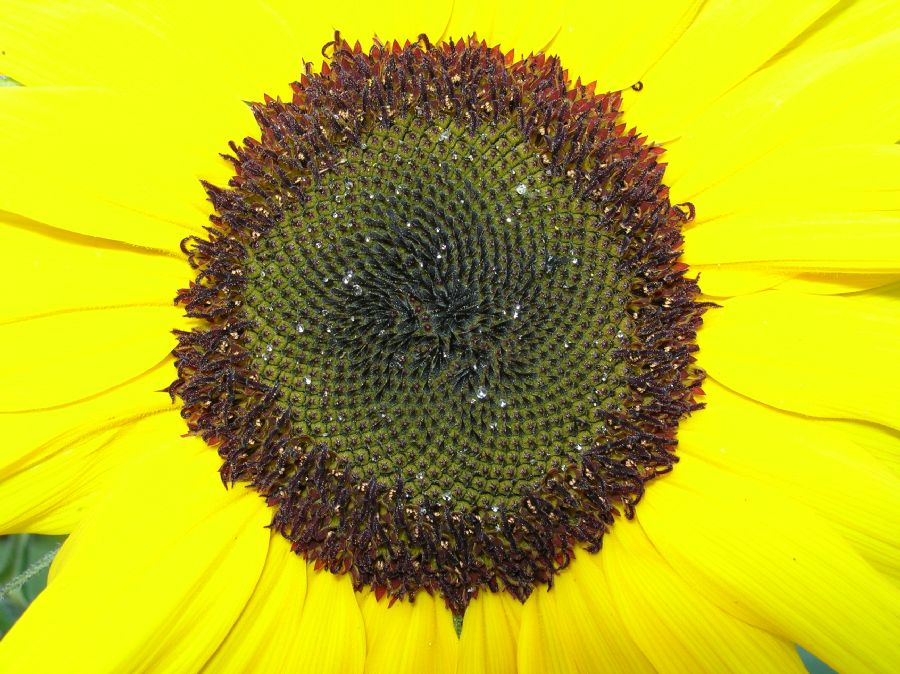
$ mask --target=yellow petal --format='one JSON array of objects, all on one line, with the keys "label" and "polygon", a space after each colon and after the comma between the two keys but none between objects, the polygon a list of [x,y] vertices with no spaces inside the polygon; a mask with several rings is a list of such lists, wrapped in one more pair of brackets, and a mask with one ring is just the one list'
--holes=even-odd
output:
[{"label": "yellow petal", "polygon": [[700,461],[684,458],[671,475],[652,483],[638,509],[637,518],[658,551],[693,588],[736,617],[799,644],[840,671],[891,671],[900,656],[894,628],[900,605],[900,592],[864,561],[844,541],[811,512],[730,473],[705,466]]},{"label": "yellow petal", "polygon": [[350,578],[346,575],[337,576],[326,571],[316,571],[308,564],[307,571],[307,594],[296,635],[298,655],[290,671],[329,674],[362,674],[366,655],[366,635],[360,610],[355,598]]},{"label": "yellow petal", "polygon": [[0,240],[6,253],[0,275],[0,283],[7,288],[20,287],[24,291],[7,293],[0,311],[0,323],[21,318],[71,309],[95,308],[131,304],[170,304],[178,289],[187,286],[192,275],[186,260],[152,253],[136,248],[52,228],[10,214],[0,215]]},{"label": "yellow petal", "polygon": [[846,143],[848,138],[859,144],[893,143],[896,139],[895,120],[900,107],[896,97],[884,96],[884,82],[900,76],[900,42],[900,31],[841,51],[819,54],[814,57],[782,62],[760,71],[718,100],[684,130],[676,141],[667,144],[666,158],[669,163],[665,180],[672,188],[673,199],[681,201],[720,181],[770,152],[788,144],[815,144],[826,145]]},{"label": "yellow petal", "polygon": [[[302,59],[315,60],[323,43],[332,38],[334,14],[327,21],[311,7],[306,13],[306,21],[289,24],[268,3],[251,1],[224,5],[208,0],[186,3],[146,3],[133,0],[118,1],[114,6],[95,0],[73,4],[62,1],[33,2],[4,0],[0,10],[5,19],[0,30],[0,43],[4,44],[3,71],[28,86],[63,85],[105,86],[156,92],[163,90],[190,90],[237,99],[257,100],[265,92],[274,95],[287,93],[287,84],[300,76]],[[315,36],[315,42],[297,40],[298,35]]]},{"label": "yellow petal", "polygon": [[224,641],[201,671],[212,674],[219,672],[285,672],[296,671],[295,664],[303,658],[298,635],[306,592],[306,564],[302,558],[290,550],[290,545],[280,534],[273,532],[270,537],[269,549],[261,576],[249,600]]},{"label": "yellow petal", "polygon": [[0,644],[0,658],[11,671],[31,671],[36,651],[41,653],[40,664],[50,672],[81,671],[87,662],[93,671],[196,671],[221,642],[236,619],[256,583],[263,566],[269,534],[265,528],[270,513],[258,496],[243,489],[225,490],[217,477],[218,456],[201,441],[192,439],[161,446],[121,472],[117,486],[67,540],[47,589],[40,595]]},{"label": "yellow petal", "polygon": [[754,293],[780,285],[791,278],[791,272],[775,271],[767,267],[744,265],[693,264],[690,269],[689,274],[696,275],[699,280],[701,290],[706,295],[712,297],[727,297]]},{"label": "yellow petal", "polygon": [[835,4],[835,0],[819,0],[796,3],[773,0],[737,3],[726,0],[713,0],[704,4],[698,16],[679,39],[642,78],[644,89],[626,98],[627,121],[660,143],[680,135],[688,121],[738,83],[780,50],[798,34]]},{"label": "yellow petal", "polygon": [[602,555],[607,579],[624,627],[640,646],[657,671],[662,672],[793,672],[800,674],[806,671],[793,644],[747,624],[726,613],[707,600],[679,576],[653,546],[638,523],[623,518],[617,522],[605,540]]},{"label": "yellow petal", "polygon": [[225,184],[234,171],[218,154],[229,150],[227,143],[258,132],[249,107],[237,99],[174,92],[167,98],[94,89],[9,87],[0,91],[0,178],[5,188],[0,194],[0,208],[50,225],[79,233],[167,251],[180,257],[179,242],[188,235],[202,233],[211,209],[199,179]]},{"label": "yellow petal", "polygon": [[452,615],[441,599],[420,591],[414,602],[398,601],[390,605],[387,599],[377,600],[373,591],[360,596],[361,609],[365,624],[367,651],[364,671],[368,674],[454,674],[456,670],[458,640],[453,624]]},{"label": "yellow petal", "polygon": [[797,293],[818,294],[842,294],[874,289],[900,280],[900,275],[890,274],[844,273],[825,273],[809,272],[794,276],[777,285],[778,289]]},{"label": "yellow petal", "polygon": [[900,169],[900,147],[894,144],[842,144],[838,145],[801,145],[780,148],[698,193],[687,195],[697,207],[695,226],[735,214],[773,213],[785,208],[789,213],[806,212],[845,212],[897,210],[900,206],[900,193],[897,189],[895,176]]},{"label": "yellow petal", "polygon": [[873,424],[868,424],[846,421],[821,420],[829,432],[848,439],[874,457],[883,465],[900,478],[900,435],[897,431]]},{"label": "yellow petal", "polygon": [[698,211],[697,222],[686,231],[685,261],[695,267],[741,263],[781,270],[797,268],[839,270],[859,272],[896,271],[900,266],[900,230],[896,213],[900,208],[900,191],[896,190],[894,177],[900,170],[900,147],[893,145],[843,145],[819,147],[787,147],[773,153],[696,195],[689,195]]},{"label": "yellow petal", "polygon": [[58,436],[28,461],[20,461],[14,470],[4,470],[5,475],[0,483],[0,500],[4,505],[0,517],[0,533],[29,532],[47,534],[69,533],[106,492],[117,477],[117,469],[137,456],[151,452],[159,445],[177,438],[186,432],[185,422],[170,404],[164,411],[144,411],[135,415],[111,419],[101,426],[91,423]]},{"label": "yellow petal", "polygon": [[654,668],[623,626],[621,617],[616,610],[602,567],[602,556],[579,551],[576,558],[567,569],[554,578],[554,587],[548,591],[544,586],[536,588],[524,606],[518,646],[518,670],[520,674],[552,672],[562,674],[592,674],[596,672],[655,672]]},{"label": "yellow petal", "polygon": [[135,306],[51,314],[38,318],[0,325],[0,347],[13,357],[5,358],[0,366],[0,377],[5,382],[0,394],[0,411],[19,411],[51,407],[84,399],[125,383],[160,362],[175,345],[171,330],[181,325],[180,310],[170,306]]},{"label": "yellow petal", "polygon": [[779,291],[766,292],[722,301],[723,308],[710,311],[704,317],[705,325],[700,333],[700,362],[717,381],[738,392],[779,408],[814,416],[859,419],[900,427],[897,402],[900,392],[900,319],[896,307],[875,307],[849,297],[804,295]]},{"label": "yellow petal", "polygon": [[[900,481],[876,458],[849,438],[835,432],[832,426],[819,421],[782,412],[739,396],[710,379],[704,385],[707,409],[684,421],[679,430],[679,451],[699,458],[721,468],[764,483],[813,509],[828,520],[854,547],[857,551],[878,569],[900,578]],[[900,452],[900,441],[894,440],[895,449]]]},{"label": "yellow petal", "polygon": [[147,414],[169,403],[168,395],[158,392],[174,380],[175,372],[172,360],[167,359],[138,377],[111,391],[88,399],[82,403],[33,412],[15,413],[0,413],[0,431],[6,439],[5,447],[0,452],[0,480],[8,478],[12,474],[46,458],[56,452],[61,451],[109,426],[115,426]]},{"label": "yellow petal", "polygon": [[575,0],[568,3],[560,3],[562,17],[558,24],[546,16],[548,3],[535,3],[543,20],[535,22],[533,13],[513,11],[537,25],[547,24],[558,32],[548,51],[559,55],[572,80],[581,77],[583,83],[596,81],[601,91],[627,89],[644,78],[647,70],[677,42],[696,15],[702,3],[695,0],[674,0],[668,3],[655,0],[637,0],[633,2],[612,2],[596,3]]},{"label": "yellow petal", "polygon": [[874,39],[900,24],[900,6],[891,0],[856,0],[852,2],[839,3],[830,11],[813,24],[774,58],[772,63],[808,58],[818,53],[833,51],[859,45]]},{"label": "yellow petal", "polygon": [[516,674],[517,645],[523,607],[519,601],[506,592],[481,592],[467,607],[459,642],[459,653],[458,674]]},{"label": "yellow petal", "polygon": [[[568,2],[539,5],[531,0],[520,3],[504,0],[488,3],[471,0],[458,0],[452,4],[452,10],[448,13],[446,26],[440,36],[444,39],[458,39],[476,33],[479,39],[484,39],[491,46],[498,45],[505,51],[514,50],[517,57],[539,52],[554,51],[555,41],[568,14]],[[534,21],[535,11],[541,11],[542,21]]]},{"label": "yellow petal", "polygon": [[777,269],[811,269],[896,272],[900,271],[900,215],[865,212],[824,212],[811,210],[807,212],[760,212],[725,216],[686,231],[684,260],[688,265],[713,264],[756,263]]}]

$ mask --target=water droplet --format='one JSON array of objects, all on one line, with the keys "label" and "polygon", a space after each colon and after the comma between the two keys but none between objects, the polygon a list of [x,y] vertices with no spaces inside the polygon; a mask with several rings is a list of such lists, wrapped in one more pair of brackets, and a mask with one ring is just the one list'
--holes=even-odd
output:
[{"label": "water droplet", "polygon": [[342,280],[343,284],[348,285],[353,276],[353,271],[349,271],[343,276]]},{"label": "water droplet", "polygon": [[625,335],[620,329],[616,334],[616,337],[619,339],[624,339]]},{"label": "water droplet", "polygon": [[527,187],[524,183],[520,183],[516,186],[515,191],[520,195],[525,195],[527,192]]},{"label": "water droplet", "polygon": [[482,386],[483,387],[479,387],[476,393],[477,398],[482,399],[486,398],[487,396],[487,392],[486,388]]},{"label": "water droplet", "polygon": [[304,326],[302,324],[298,323],[296,327],[297,327],[297,331],[302,334],[305,330]]},{"label": "water droplet", "polygon": [[438,140],[442,142],[447,140],[451,137],[451,133],[449,129],[443,129],[438,138]]},{"label": "water droplet", "polygon": [[577,265],[579,264],[579,260],[577,257],[572,259],[571,261],[573,265]]},{"label": "water droplet", "polygon": [[[354,284],[352,288],[354,295],[360,296],[363,292],[362,288],[359,284]],[[355,317],[351,317],[351,320],[355,320]]]},{"label": "water droplet", "polygon": [[506,400],[502,399],[499,401],[499,405],[501,408],[505,408],[508,404]]},{"label": "water droplet", "polygon": [[336,211],[332,213],[332,215],[333,219],[337,219],[339,217],[337,212]]},{"label": "water droplet", "polygon": [[273,350],[273,346],[270,344],[269,343],[266,347],[267,352],[270,352],[270,354]]},{"label": "water droplet", "polygon": [[312,381],[312,379],[308,376],[307,375],[304,379],[304,381],[307,385],[311,385]]}]

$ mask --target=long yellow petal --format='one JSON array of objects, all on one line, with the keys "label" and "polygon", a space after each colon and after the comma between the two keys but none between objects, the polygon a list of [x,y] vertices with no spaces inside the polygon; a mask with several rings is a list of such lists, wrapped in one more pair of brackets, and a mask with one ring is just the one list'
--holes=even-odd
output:
[{"label": "long yellow petal", "polygon": [[900,274],[877,274],[812,272],[808,272],[797,275],[778,284],[777,289],[793,292],[811,294],[844,294],[876,289],[900,280]]},{"label": "long yellow petal", "polygon": [[[74,3],[50,0],[38,3],[12,0],[3,0],[0,11],[4,18],[0,31],[0,43],[4,46],[3,71],[28,86],[67,85],[104,86],[142,91],[191,90],[238,100],[257,100],[265,93],[285,95],[288,83],[299,77],[302,59],[317,59],[321,47],[333,34],[334,13],[328,19],[307,7],[305,22],[287,23],[268,3],[255,1],[224,4],[206,0],[188,3],[151,3],[127,0],[112,5],[96,0]],[[315,42],[297,40],[298,34],[315,35]]]},{"label": "long yellow petal", "polygon": [[894,627],[900,606],[900,591],[865,562],[841,538],[810,511],[729,472],[708,467],[697,460],[683,459],[672,474],[651,484],[636,516],[658,551],[693,588],[736,617],[799,644],[842,672],[892,671],[900,655]]},{"label": "long yellow petal", "polygon": [[290,671],[329,674],[362,674],[366,655],[366,637],[362,616],[354,594],[350,578],[346,575],[337,576],[326,571],[316,571],[311,564],[307,566],[307,594],[296,635],[298,655]]},{"label": "long yellow petal", "polygon": [[179,244],[185,236],[202,233],[211,209],[199,180],[204,179],[224,185],[234,171],[218,154],[228,151],[228,140],[239,140],[258,131],[250,110],[240,99],[173,92],[167,97],[93,89],[10,87],[0,90],[0,179],[5,188],[0,193],[0,208],[58,228],[166,251],[180,257]]},{"label": "long yellow petal", "polygon": [[171,359],[167,359],[131,381],[106,393],[88,399],[81,403],[44,410],[20,413],[0,413],[0,431],[6,439],[5,447],[0,452],[0,479],[5,479],[14,473],[46,459],[56,452],[63,451],[72,445],[108,428],[148,414],[169,402],[168,395],[158,392],[174,379],[175,370]]},{"label": "long yellow petal", "polygon": [[378,600],[372,591],[360,596],[361,609],[365,624],[367,649],[365,668],[366,674],[454,674],[456,670],[458,639],[453,626],[452,615],[445,606],[442,599],[433,597],[425,592],[419,592],[414,602],[398,601],[390,606],[387,599]]},{"label": "long yellow petal", "polygon": [[515,674],[517,670],[517,646],[523,606],[519,601],[507,593],[481,592],[467,607],[459,642],[459,661],[457,670],[458,674]]},{"label": "long yellow petal", "polygon": [[900,394],[900,316],[895,307],[875,307],[848,297],[803,295],[780,291],[767,292],[722,301],[723,308],[707,312],[700,336],[700,362],[715,379],[738,392],[779,408],[813,416],[858,419],[900,427],[900,408],[896,404]]},{"label": "long yellow petal", "polygon": [[768,0],[753,2],[734,2],[730,0],[713,0],[704,4],[698,16],[680,38],[643,77],[644,89],[626,97],[626,120],[659,143],[680,136],[687,123],[706,107],[746,77],[785,46],[797,35],[835,4],[835,0],[818,0],[799,3]]},{"label": "long yellow petal", "polygon": [[269,549],[261,576],[249,600],[225,640],[201,671],[211,674],[222,672],[296,672],[295,664],[303,658],[298,635],[306,592],[307,567],[303,559],[290,550],[289,544],[280,534],[273,532],[270,537]]},{"label": "long yellow petal", "polygon": [[518,670],[520,674],[537,674],[547,672],[563,674],[594,674],[598,672],[655,672],[654,668],[623,626],[621,617],[614,607],[614,601],[604,575],[602,554],[595,556],[580,550],[570,566],[555,578],[553,588],[548,591],[544,586],[536,588],[524,606],[518,645]]},{"label": "long yellow petal", "polygon": [[[655,0],[637,0],[633,2],[610,2],[598,3],[576,0],[560,4],[561,20],[557,24],[547,15],[548,3],[535,3],[534,13],[512,10],[513,15],[520,15],[535,25],[549,24],[557,33],[548,51],[560,56],[573,81],[579,76],[585,84],[596,80],[598,91],[627,89],[645,77],[647,70],[677,42],[696,15],[702,3],[695,0],[674,0],[670,2],[659,2]],[[540,13],[542,21],[535,21],[535,13]],[[598,31],[602,31],[602,38],[598,38]]]},{"label": "long yellow petal", "polygon": [[247,601],[263,567],[269,534],[265,527],[270,513],[258,496],[241,488],[225,490],[215,474],[220,459],[202,441],[190,439],[160,447],[121,472],[117,486],[66,541],[54,576],[46,589],[0,643],[0,658],[11,671],[34,671],[36,651],[41,653],[40,666],[54,672],[79,672],[86,666],[95,671],[196,671],[222,641]]},{"label": "long yellow petal", "polygon": [[[563,2],[538,6],[533,0],[515,3],[510,0],[486,3],[475,0],[458,0],[452,4],[452,10],[448,12],[446,26],[442,28],[441,38],[454,40],[475,34],[492,46],[499,45],[506,51],[515,50],[516,57],[547,50],[547,46],[555,47],[555,39],[567,17],[569,3]],[[541,11],[542,21],[534,21],[534,11]]]},{"label": "long yellow petal", "polygon": [[624,627],[639,645],[658,673],[681,672],[687,674],[705,672],[792,672],[802,674],[805,670],[793,644],[734,618],[711,603],[680,577],[653,546],[637,522],[619,519],[604,543],[602,554],[607,579]]},{"label": "long yellow petal", "polygon": [[819,420],[824,424],[827,431],[848,439],[871,455],[876,458],[900,479],[900,435],[897,431],[873,424],[864,424],[848,421]]},{"label": "long yellow petal", "polygon": [[[876,458],[849,438],[835,432],[834,428],[819,421],[782,412],[737,395],[710,379],[704,385],[708,409],[686,420],[679,429],[679,450],[731,472],[760,481],[811,507],[828,520],[868,561],[881,570],[900,578],[900,481]],[[900,451],[900,441],[892,439],[896,451]]]},{"label": "long yellow petal", "polygon": [[809,58],[815,55],[856,46],[874,39],[900,24],[900,7],[892,0],[855,0],[851,2],[839,3],[801,34],[778,54],[769,65]]},{"label": "long yellow petal", "polygon": [[21,291],[7,293],[0,309],[0,323],[22,318],[65,310],[105,307],[128,304],[170,304],[178,288],[186,287],[192,275],[186,260],[148,252],[140,249],[52,228],[11,214],[0,214],[0,237],[4,250],[4,263],[0,269],[0,283],[7,288],[20,287]]},{"label": "long yellow petal", "polygon": [[137,306],[90,310],[52,314],[37,318],[0,325],[0,347],[12,357],[4,358],[0,371],[4,386],[0,392],[0,410],[5,412],[47,408],[84,399],[125,383],[158,363],[175,346],[171,330],[181,326],[181,312],[173,306]]},{"label": "long yellow petal", "polygon": [[730,215],[693,228],[686,233],[684,261],[689,264],[729,264],[740,263],[759,264],[779,270],[784,269],[858,271],[879,271],[893,273],[900,271],[900,214],[858,211],[844,212],[826,212],[811,210],[804,212],[783,212],[761,212]]},{"label": "long yellow petal", "polygon": [[[900,30],[851,48],[780,63],[760,71],[717,101],[687,127],[676,140],[667,145],[666,159],[669,163],[665,178],[676,201],[685,200],[772,151],[789,144],[839,144],[851,139],[855,143],[893,143],[896,139],[896,120],[900,105],[895,96],[884,96],[884,83],[900,76],[900,34]],[[841,95],[851,90],[852,96]]]},{"label": "long yellow petal", "polygon": [[134,415],[106,420],[101,426],[91,423],[72,430],[55,439],[25,465],[20,465],[0,480],[0,502],[4,503],[0,517],[0,533],[27,532],[49,534],[69,533],[115,482],[117,470],[135,457],[152,451],[159,445],[178,437],[186,432],[185,422],[174,408],[170,406],[161,410],[143,411]]},{"label": "long yellow petal", "polygon": [[734,214],[769,213],[782,209],[795,213],[811,210],[815,212],[845,211],[886,211],[900,209],[900,200],[895,177],[900,168],[900,147],[894,144],[791,145],[777,150],[696,194],[687,194],[697,208],[696,226]]}]

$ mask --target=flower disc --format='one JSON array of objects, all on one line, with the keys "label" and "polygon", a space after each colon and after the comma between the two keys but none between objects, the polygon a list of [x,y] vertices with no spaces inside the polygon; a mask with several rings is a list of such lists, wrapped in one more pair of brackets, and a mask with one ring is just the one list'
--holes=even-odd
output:
[{"label": "flower disc", "polygon": [[308,65],[289,102],[268,99],[252,106],[263,136],[232,147],[236,174],[227,188],[206,186],[216,211],[208,240],[187,239],[183,247],[200,275],[177,299],[206,326],[178,336],[178,379],[169,390],[182,398],[189,427],[219,449],[224,481],[247,481],[270,501],[276,527],[302,555],[335,573],[350,572],[355,583],[399,599],[424,589],[439,593],[459,613],[478,589],[507,590],[522,599],[566,564],[576,543],[597,551],[619,507],[630,517],[647,480],[673,467],[676,424],[697,405],[692,398],[704,375],[693,365],[694,335],[704,308],[679,262],[680,226],[691,211],[670,205],[657,149],[620,123],[619,93],[595,94],[593,86],[571,85],[557,60],[540,55],[518,60],[475,39],[431,45],[424,36],[415,44],[377,44],[367,53],[336,38],[330,59],[317,74]]}]

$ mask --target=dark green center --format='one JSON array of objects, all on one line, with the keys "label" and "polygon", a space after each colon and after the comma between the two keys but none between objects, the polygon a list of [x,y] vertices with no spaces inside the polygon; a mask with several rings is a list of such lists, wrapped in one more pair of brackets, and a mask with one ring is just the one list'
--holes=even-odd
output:
[{"label": "dark green center", "polygon": [[278,388],[297,428],[322,441],[350,465],[353,478],[362,481],[374,475],[391,484],[401,478],[418,506],[428,500],[493,510],[516,505],[527,491],[537,489],[548,472],[576,465],[584,448],[603,432],[603,414],[619,407],[616,391],[629,368],[613,356],[630,330],[624,307],[631,283],[615,270],[615,242],[604,225],[602,210],[586,211],[574,198],[566,176],[551,176],[521,133],[511,124],[464,129],[445,119],[425,124],[413,117],[367,134],[359,148],[347,153],[346,162],[326,173],[303,210],[292,212],[251,249],[246,269],[245,312],[255,325],[245,333],[261,381]]}]

